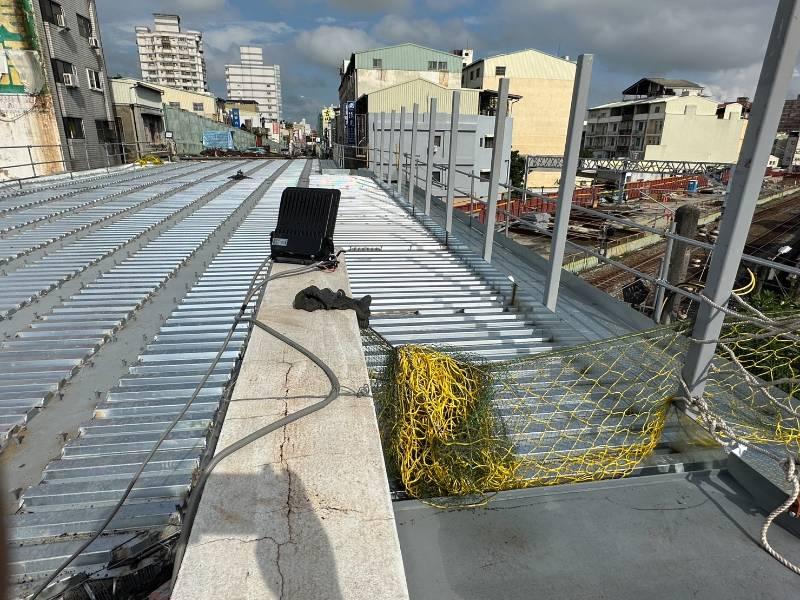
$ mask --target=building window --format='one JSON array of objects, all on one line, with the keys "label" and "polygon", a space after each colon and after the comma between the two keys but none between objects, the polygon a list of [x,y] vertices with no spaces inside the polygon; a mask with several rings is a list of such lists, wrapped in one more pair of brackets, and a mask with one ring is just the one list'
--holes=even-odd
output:
[{"label": "building window", "polygon": [[492,136],[485,136],[483,139],[483,147],[489,149],[495,148],[494,147],[494,137]]},{"label": "building window", "polygon": [[169,101],[169,106],[175,108],[179,108],[181,107],[180,102],[173,101]]},{"label": "building window", "polygon": [[161,47],[165,49],[170,49],[172,48],[171,43],[171,41],[169,37],[162,37],[161,40]]},{"label": "building window", "polygon": [[203,112],[204,110],[204,104],[202,103],[195,103],[197,102],[193,103],[193,110],[196,112]]},{"label": "building window", "polygon": [[85,135],[83,127],[83,120],[79,118],[68,117],[64,117],[63,120],[66,139],[85,139]]},{"label": "building window", "polygon": [[87,18],[81,15],[77,15],[78,29],[80,36],[88,40],[93,34],[91,21]]},{"label": "building window", "polygon": [[448,71],[448,65],[446,61],[441,61],[439,62],[438,63],[438,70],[441,71]]},{"label": "building window", "polygon": [[96,120],[95,125],[97,132],[98,140],[101,144],[108,143],[112,143],[116,142],[116,137],[114,129],[114,123],[102,120]]},{"label": "building window", "polygon": [[70,63],[57,59],[52,59],[52,65],[53,71],[56,82],[63,83],[66,85],[77,86],[78,83],[77,78],[77,73],[75,67]]},{"label": "building window", "polygon": [[474,70],[470,72],[470,80],[474,80],[475,78],[475,72]]},{"label": "building window", "polygon": [[435,135],[434,138],[434,146],[439,147],[443,146],[442,145],[442,135]]},{"label": "building window", "polygon": [[431,71],[436,71],[437,69],[437,61],[428,61],[428,70]]},{"label": "building window", "polygon": [[480,181],[484,182],[488,182],[490,177],[491,172],[487,169],[488,170],[480,170],[479,174],[480,180]]},{"label": "building window", "polygon": [[432,178],[432,181],[437,183],[441,182],[441,172],[439,171],[434,170],[431,174]]},{"label": "building window", "polygon": [[476,70],[476,77],[480,77],[481,75],[481,70],[482,69],[478,68]]},{"label": "building window", "polygon": [[661,107],[659,106],[655,106],[653,112],[656,113],[656,114],[661,112]]},{"label": "building window", "polygon": [[612,124],[612,132],[617,132],[618,128],[618,124],[617,123],[613,123],[615,124]]},{"label": "building window", "polygon": [[644,123],[643,121],[639,121],[637,124],[637,131],[639,131],[640,132],[644,130]]},{"label": "building window", "polygon": [[43,20],[59,26],[65,26],[64,14],[61,5],[50,0],[40,0],[40,7]]},{"label": "building window", "polygon": [[506,74],[506,67],[504,66],[497,66],[495,69],[495,75],[498,76],[505,76]]},{"label": "building window", "polygon": [[98,91],[103,91],[103,81],[102,72],[91,70],[93,69],[87,69],[87,76],[90,89]]},{"label": "building window", "polygon": [[374,69],[381,69],[383,68],[382,63],[382,59],[378,58],[373,58],[372,64]]}]

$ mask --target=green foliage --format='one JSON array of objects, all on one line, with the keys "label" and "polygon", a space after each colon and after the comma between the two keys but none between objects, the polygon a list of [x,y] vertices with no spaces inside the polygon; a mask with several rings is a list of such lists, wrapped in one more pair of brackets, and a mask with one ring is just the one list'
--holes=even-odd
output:
[{"label": "green foliage", "polygon": [[524,182],[525,158],[516,150],[512,150],[511,154],[510,175],[511,185],[520,188],[522,187]]}]

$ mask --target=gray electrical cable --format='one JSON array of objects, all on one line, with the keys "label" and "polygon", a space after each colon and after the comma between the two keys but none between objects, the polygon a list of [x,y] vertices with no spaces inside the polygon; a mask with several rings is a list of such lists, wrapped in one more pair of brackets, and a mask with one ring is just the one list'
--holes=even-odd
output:
[{"label": "gray electrical cable", "polygon": [[191,528],[199,506],[199,500],[209,476],[213,470],[221,461],[255,441],[289,424],[326,407],[339,396],[341,387],[337,377],[326,363],[310,351],[264,323],[256,319],[244,319],[260,329],[301,353],[317,365],[329,379],[331,386],[331,390],[323,400],[303,408],[293,413],[271,423],[242,438],[216,454],[203,471],[195,484],[192,498],[187,508],[180,536],[176,547],[171,586],[173,591],[191,532]]},{"label": "gray electrical cable", "polygon": [[[96,540],[108,526],[119,511],[130,494],[133,488],[149,462],[169,434],[183,417],[197,397],[227,348],[239,323],[243,321],[243,316],[252,297],[270,281],[318,270],[322,266],[330,262],[323,261],[274,275],[269,276],[259,283],[255,283],[263,268],[271,261],[268,257],[261,265],[252,278],[250,288],[220,349],[191,396],[178,414],[170,423],[151,449],[134,475],[120,498],[107,517],[96,531],[57,568],[34,592],[29,600],[36,600],[57,577],[62,572]],[[59,597],[64,592],[59,592],[46,600]]]}]

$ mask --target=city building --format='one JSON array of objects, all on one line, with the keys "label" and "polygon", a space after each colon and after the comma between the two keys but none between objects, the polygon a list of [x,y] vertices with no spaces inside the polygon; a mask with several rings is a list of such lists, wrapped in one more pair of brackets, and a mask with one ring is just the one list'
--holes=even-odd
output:
[{"label": "city building", "polygon": [[[456,89],[461,87],[462,57],[450,52],[441,51],[410,43],[356,52],[343,62],[340,72],[339,97],[341,113],[338,136],[346,147],[362,145],[366,139],[365,122],[356,123],[355,112],[355,104],[357,99],[366,94],[402,83],[419,79],[426,80],[446,88]],[[356,158],[345,154],[349,158]]]},{"label": "city building", "polygon": [[[94,0],[41,0],[37,2],[12,1],[3,3],[3,21],[0,27],[0,111],[3,117],[0,134],[4,148],[0,150],[0,164],[7,165],[0,174],[0,178],[27,177],[69,170],[104,167],[108,164],[105,144],[116,140],[113,108],[108,88],[106,69]],[[39,146],[29,151],[26,146]]]},{"label": "city building", "polygon": [[195,92],[208,92],[206,67],[203,49],[202,32],[189,30],[181,31],[180,16],[155,13],[154,18],[154,26],[152,30],[146,26],[139,26],[135,28],[142,77],[144,81]]},{"label": "city building", "polygon": [[332,146],[335,141],[335,135],[334,135],[337,107],[331,105],[322,109],[319,116],[318,123],[318,132],[320,139],[321,156],[326,157],[330,154]]},{"label": "city building", "polygon": [[145,149],[149,145],[165,143],[162,92],[158,87],[132,78],[120,77],[110,79],[113,100],[116,116],[116,123],[120,141],[124,143],[125,150],[133,151]]},{"label": "city building", "polygon": [[259,104],[254,100],[226,100],[224,104],[225,122],[235,127],[243,127],[249,130],[256,128],[261,128],[261,116]]},{"label": "city building", "polygon": [[[749,119],[750,114],[752,109],[752,102],[749,97],[738,97],[735,102],[742,106],[742,118]],[[733,104],[733,102],[723,102],[718,105],[717,112],[717,116],[720,118],[724,118],[726,108],[729,104]]]},{"label": "city building", "polygon": [[702,95],[703,87],[690,81],[655,78],[644,78],[623,91],[623,100],[589,108],[584,141],[584,153],[595,158],[638,158],[646,160],[684,161],[734,163],[737,159],[747,123],[743,115],[743,105],[738,102],[726,104],[723,111],[718,115],[718,102]]},{"label": "city building", "polygon": [[211,94],[187,90],[164,85],[146,82],[151,86],[161,91],[163,104],[188,111],[210,120],[221,121],[224,107],[224,101],[221,101]]},{"label": "city building", "polygon": [[795,99],[786,100],[784,106],[778,128],[778,132],[787,132],[800,130],[800,95]]},{"label": "city building", "polygon": [[800,131],[796,130],[785,133],[781,154],[779,154],[780,162],[779,166],[782,168],[790,168],[800,166]]},{"label": "city building", "polygon": [[[437,113],[434,136],[435,162],[446,163],[449,156],[452,106],[454,90],[423,79],[418,79],[361,95],[356,104],[357,118],[365,121],[368,132],[366,146],[359,150],[362,166],[375,159],[370,149],[382,146],[384,150],[383,171],[387,170],[391,113],[395,111],[395,135],[391,178],[397,180],[397,153],[399,145],[400,110],[406,108],[406,120],[403,125],[406,131],[402,151],[410,153],[413,106],[417,102],[419,109],[417,152],[420,157],[427,156],[427,143],[430,126],[429,103],[434,97],[437,101]],[[455,196],[466,198],[468,192],[473,191],[476,196],[486,198],[488,194],[488,184],[494,140],[495,117],[480,109],[487,95],[497,96],[492,92],[462,89],[461,94],[459,113],[457,170],[480,176],[480,180],[470,181],[470,177],[462,173],[456,174],[456,188],[462,192]],[[511,117],[507,117],[502,152],[503,168],[500,182],[507,183],[511,153],[511,143],[514,123]],[[442,181],[446,175],[438,169],[433,171],[432,177],[433,181]],[[440,196],[444,194],[442,188],[434,186],[433,195]],[[377,126],[377,139],[371,127],[374,121]],[[381,113],[384,118],[381,124]]]},{"label": "city building", "polygon": [[452,51],[452,53],[462,58],[462,68],[472,64],[474,57],[474,50],[470,48],[468,49],[456,49]]},{"label": "city building", "polygon": [[[527,49],[480,59],[463,69],[462,84],[465,88],[498,91],[500,78],[509,78],[509,92],[521,98],[512,104],[512,114],[514,121],[512,148],[524,155],[560,155],[564,153],[576,64],[566,58],[561,58],[533,49]],[[535,170],[529,178],[529,186],[550,188],[558,185],[560,173],[555,171]]]},{"label": "city building", "polygon": [[280,121],[282,116],[281,74],[279,65],[265,65],[263,61],[263,53],[261,48],[256,47],[242,46],[240,50],[240,64],[229,64],[225,66],[225,71],[227,94],[229,100],[249,100],[257,102],[260,115],[261,127],[271,127],[271,123]]}]

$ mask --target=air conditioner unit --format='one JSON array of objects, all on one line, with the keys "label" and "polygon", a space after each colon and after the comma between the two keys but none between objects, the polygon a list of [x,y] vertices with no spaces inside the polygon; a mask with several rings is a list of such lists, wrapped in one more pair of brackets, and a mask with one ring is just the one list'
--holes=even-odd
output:
[{"label": "air conditioner unit", "polygon": [[99,48],[99,39],[96,37],[91,36],[88,39],[89,46],[93,48]]},{"label": "air conditioner unit", "polygon": [[66,27],[66,25],[65,18],[63,14],[56,14],[55,16],[56,20],[56,24],[60,27]]},{"label": "air conditioner unit", "polygon": [[63,82],[65,86],[70,87],[75,87],[76,85],[74,76],[70,73],[64,73],[63,76]]}]

